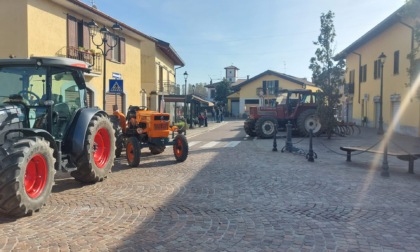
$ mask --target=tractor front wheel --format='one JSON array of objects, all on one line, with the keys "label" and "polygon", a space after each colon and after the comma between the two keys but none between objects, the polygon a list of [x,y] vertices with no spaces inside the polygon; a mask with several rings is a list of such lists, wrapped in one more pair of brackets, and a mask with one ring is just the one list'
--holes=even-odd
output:
[{"label": "tractor front wheel", "polygon": [[188,156],[188,153],[189,149],[187,140],[185,136],[180,134],[178,134],[174,139],[173,150],[175,158],[177,162],[182,162],[186,160]]},{"label": "tractor front wheel", "polygon": [[94,183],[100,181],[107,177],[114,163],[115,155],[115,133],[111,122],[105,115],[94,115],[88,126],[83,154],[76,163],[77,169],[70,174],[77,180],[84,183]]},{"label": "tractor front wheel", "polygon": [[14,139],[13,142],[7,141],[4,145],[5,149],[0,149],[0,183],[0,212],[7,215],[18,217],[29,215],[38,210],[45,204],[51,192],[54,181],[54,177],[55,171],[54,166],[55,160],[53,156],[53,151],[47,141],[40,137],[29,137],[31,138]]},{"label": "tractor front wheel", "polygon": [[139,141],[138,140],[136,137],[130,137],[127,142],[126,149],[126,155],[129,166],[133,167],[137,167],[140,163],[141,150]]},{"label": "tractor front wheel", "polygon": [[246,119],[244,123],[244,127],[245,133],[251,137],[253,137],[257,136],[256,132],[255,131],[255,120],[251,119]]},{"label": "tractor front wheel", "polygon": [[276,128],[278,127],[276,119],[272,118],[259,118],[256,122],[256,135],[260,138],[273,138],[277,131]]}]

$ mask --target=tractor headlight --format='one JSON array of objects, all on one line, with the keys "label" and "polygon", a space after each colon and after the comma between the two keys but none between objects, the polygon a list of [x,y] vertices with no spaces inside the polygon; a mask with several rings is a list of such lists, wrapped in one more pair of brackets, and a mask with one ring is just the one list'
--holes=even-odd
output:
[{"label": "tractor headlight", "polygon": [[136,130],[138,134],[142,134],[143,133],[143,129],[141,128],[137,128]]}]

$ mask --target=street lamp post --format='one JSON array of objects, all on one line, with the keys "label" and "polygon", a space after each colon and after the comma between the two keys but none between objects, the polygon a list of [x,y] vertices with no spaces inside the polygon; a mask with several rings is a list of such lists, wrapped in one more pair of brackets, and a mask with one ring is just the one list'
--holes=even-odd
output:
[{"label": "street lamp post", "polygon": [[186,70],[183,75],[184,75],[185,82],[184,89],[184,118],[186,121],[187,105],[187,94],[186,90],[187,88],[187,84],[188,74]]},{"label": "street lamp post", "polygon": [[379,135],[383,135],[384,134],[383,123],[383,67],[386,59],[386,55],[382,52],[380,56],[378,58],[380,65],[381,76],[380,87],[380,98],[379,117],[379,122],[377,134]]},{"label": "street lamp post", "polygon": [[[108,52],[112,50],[118,45],[119,38],[119,34],[112,34],[104,25],[103,27],[99,29],[99,33],[101,34],[101,43],[95,43],[94,37],[96,36],[99,27],[95,22],[93,19],[92,21],[87,24],[89,29],[89,34],[91,38],[93,44],[100,50],[103,57],[103,110],[107,109],[106,108],[106,72],[106,60]],[[116,23],[112,26],[112,30],[117,33],[122,31],[122,27],[117,23]],[[108,40],[108,36],[114,36],[115,40],[115,44],[110,44]],[[103,46],[103,48],[100,47]]]},{"label": "street lamp post", "polygon": [[190,127],[188,128],[192,129],[193,127],[193,98],[192,96],[194,95],[195,85],[192,85],[192,91],[190,105]]}]

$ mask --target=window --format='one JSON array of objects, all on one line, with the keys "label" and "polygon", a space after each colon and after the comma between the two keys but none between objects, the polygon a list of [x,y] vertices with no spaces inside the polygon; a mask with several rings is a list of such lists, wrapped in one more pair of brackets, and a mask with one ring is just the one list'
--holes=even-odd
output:
[{"label": "window", "polygon": [[367,69],[367,65],[366,64],[360,67],[359,77],[359,81],[362,82],[366,82]]},{"label": "window", "polygon": [[394,52],[394,75],[399,74],[399,52],[398,50]]},{"label": "window", "polygon": [[[116,46],[112,48],[113,49],[109,51],[107,55],[107,59],[112,61],[119,62],[125,64],[125,39],[123,38],[118,37],[110,35],[109,35],[107,39],[108,39],[108,44],[111,45],[116,45]],[[109,47],[107,46],[106,46],[108,51]]]},{"label": "window", "polygon": [[212,98],[212,100],[215,96],[216,90],[212,89],[211,91],[210,89],[210,98]]},{"label": "window", "polygon": [[68,47],[71,48],[79,48],[90,49],[90,40],[88,27],[86,23],[82,20],[78,20],[74,17],[70,16],[69,15],[67,20],[68,30]]},{"label": "window", "polygon": [[354,84],[355,80],[355,70],[351,70],[349,73],[349,82],[350,84]]},{"label": "window", "polygon": [[277,95],[279,88],[279,81],[277,80],[273,80],[275,81],[263,81],[263,91],[264,95]]}]

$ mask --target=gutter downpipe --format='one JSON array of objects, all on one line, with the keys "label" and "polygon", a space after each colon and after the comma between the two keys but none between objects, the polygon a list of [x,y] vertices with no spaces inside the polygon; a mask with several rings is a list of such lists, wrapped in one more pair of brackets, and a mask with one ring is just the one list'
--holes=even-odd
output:
[{"label": "gutter downpipe", "polygon": [[[414,48],[414,34],[415,28],[408,24],[403,22],[404,21],[398,21],[402,24],[407,27],[411,29],[411,49],[410,53],[412,53]],[[410,59],[410,69],[413,65],[413,59]],[[410,82],[411,80],[411,75],[410,77]]]}]

